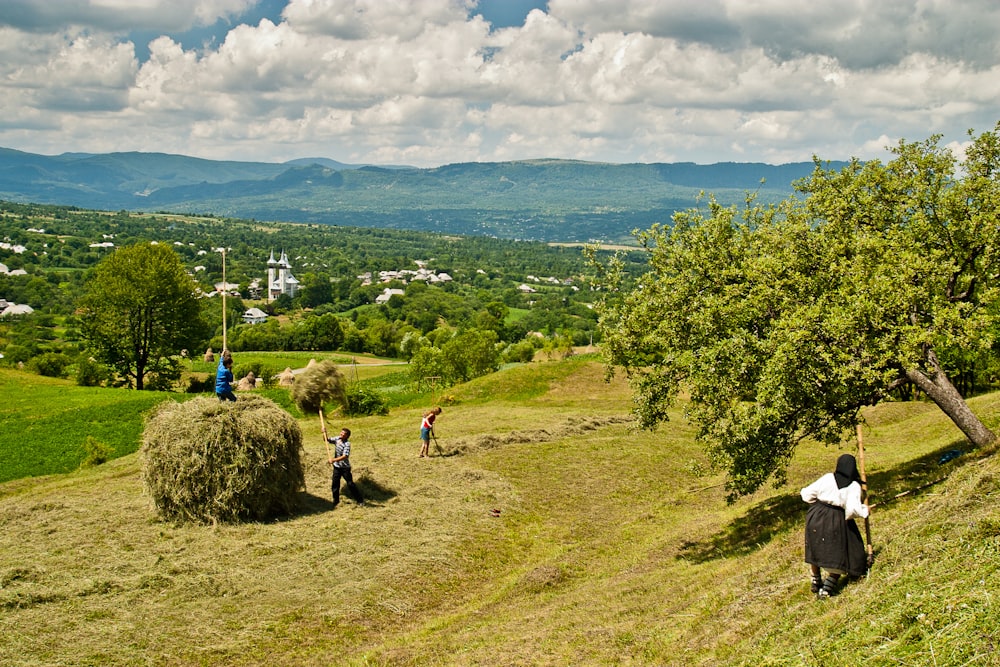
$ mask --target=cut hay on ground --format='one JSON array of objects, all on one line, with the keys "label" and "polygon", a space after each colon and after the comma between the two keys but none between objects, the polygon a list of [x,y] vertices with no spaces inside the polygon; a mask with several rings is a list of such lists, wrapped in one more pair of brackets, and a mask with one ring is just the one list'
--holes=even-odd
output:
[{"label": "cut hay on ground", "polygon": [[304,470],[301,460],[302,436],[297,422],[273,401],[256,395],[245,395],[235,402],[223,402],[207,397],[200,397],[183,403],[165,402],[153,411],[147,420],[142,446],[144,486],[164,519],[204,523],[267,519],[292,512],[304,487]]},{"label": "cut hay on ground", "polygon": [[346,379],[331,360],[325,360],[317,363],[310,362],[306,369],[297,377],[290,389],[290,395],[300,410],[305,414],[315,414],[327,404],[334,402],[342,406],[346,401],[345,389]]}]

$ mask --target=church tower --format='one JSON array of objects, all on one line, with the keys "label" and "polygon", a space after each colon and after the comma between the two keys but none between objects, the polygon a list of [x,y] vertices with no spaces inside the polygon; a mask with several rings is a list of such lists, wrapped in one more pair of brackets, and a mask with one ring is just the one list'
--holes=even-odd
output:
[{"label": "church tower", "polygon": [[272,301],[282,294],[286,294],[290,297],[294,298],[298,290],[299,282],[291,272],[291,265],[283,249],[279,260],[275,260],[272,249],[268,262],[268,300]]}]

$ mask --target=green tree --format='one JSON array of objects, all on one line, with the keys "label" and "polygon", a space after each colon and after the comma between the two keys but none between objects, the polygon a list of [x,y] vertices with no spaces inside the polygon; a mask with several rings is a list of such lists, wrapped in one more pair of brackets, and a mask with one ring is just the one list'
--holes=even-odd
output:
[{"label": "green tree", "polygon": [[329,275],[325,273],[319,273],[307,272],[300,277],[300,288],[298,296],[298,301],[303,307],[312,308],[329,303],[333,300],[333,292],[331,280]]},{"label": "green tree", "polygon": [[80,302],[82,333],[98,360],[108,364],[127,384],[143,390],[148,374],[169,374],[173,372],[171,357],[184,349],[195,349],[207,334],[207,327],[201,315],[201,307],[196,295],[196,285],[186,273],[175,252],[168,246],[161,244],[142,244],[116,250],[96,267],[87,293]]},{"label": "green tree", "polygon": [[[723,207],[711,200],[707,217],[698,210],[675,215],[673,228],[656,226],[637,236],[649,256],[650,272],[636,287],[608,298],[600,307],[605,352],[612,367],[626,370],[635,389],[636,413],[646,428],[666,420],[671,403],[683,388],[690,392],[688,412],[715,465],[727,470],[730,499],[756,490],[771,476],[781,483],[796,444],[807,436],[835,444],[861,420],[860,410],[885,398],[896,388],[911,383],[927,394],[977,446],[996,439],[971,410],[949,380],[937,355],[948,350],[989,350],[998,291],[993,278],[1000,255],[1000,123],[994,131],[974,137],[962,164],[934,137],[922,143],[899,142],[891,162],[854,162],[839,172],[827,170],[818,162],[812,176],[796,185],[802,196],[766,208],[749,199],[745,208]],[[605,264],[611,288],[617,284],[617,263]]]},{"label": "green tree", "polygon": [[500,363],[500,352],[497,346],[498,337],[495,332],[471,329],[457,334],[441,346],[442,374],[447,385],[462,382],[496,371]]}]

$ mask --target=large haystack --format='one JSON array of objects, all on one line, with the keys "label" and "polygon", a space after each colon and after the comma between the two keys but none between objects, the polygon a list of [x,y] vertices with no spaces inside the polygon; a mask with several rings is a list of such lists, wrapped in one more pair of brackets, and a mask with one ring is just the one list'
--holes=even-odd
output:
[{"label": "large haystack", "polygon": [[261,520],[292,512],[304,487],[304,469],[300,458],[302,437],[298,424],[290,415],[268,398],[247,394],[235,402],[221,402],[213,398],[201,397],[182,403],[164,402],[148,417],[143,438],[143,482],[162,516],[171,520],[200,522]]},{"label": "large haystack", "polygon": [[324,405],[333,402],[343,405],[346,401],[346,379],[333,362],[328,359],[318,363],[311,359],[308,366],[295,380],[294,384],[290,388],[290,396],[302,412],[306,414],[316,414]]}]

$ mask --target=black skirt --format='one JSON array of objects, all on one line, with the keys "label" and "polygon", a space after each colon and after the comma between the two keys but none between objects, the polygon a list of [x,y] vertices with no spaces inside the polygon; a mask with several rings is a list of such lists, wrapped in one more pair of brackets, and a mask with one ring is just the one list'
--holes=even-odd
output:
[{"label": "black skirt", "polygon": [[805,537],[805,562],[818,567],[837,571],[856,577],[867,574],[867,562],[863,540],[854,519],[846,520],[844,509],[822,503],[816,502],[810,505],[807,513]]}]

